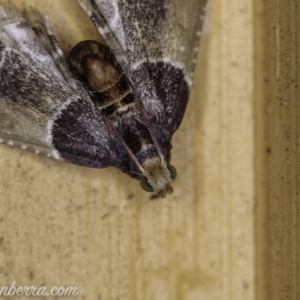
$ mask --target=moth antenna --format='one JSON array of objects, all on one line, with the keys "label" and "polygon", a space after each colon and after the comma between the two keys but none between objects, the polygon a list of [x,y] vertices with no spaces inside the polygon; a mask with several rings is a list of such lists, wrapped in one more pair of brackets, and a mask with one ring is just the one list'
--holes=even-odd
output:
[{"label": "moth antenna", "polygon": [[[165,159],[162,153],[161,148],[153,131],[152,125],[151,125],[150,121],[145,112],[145,109],[141,100],[139,99],[137,99],[137,104],[138,108],[141,113],[143,117],[143,121],[144,121],[147,128],[149,132],[154,145],[161,160],[161,162],[167,163],[165,161]],[[146,45],[143,41],[143,39],[141,39],[141,45],[143,48],[143,52],[145,56],[147,61],[150,61]],[[129,68],[129,73],[132,75],[132,68]],[[150,72],[148,69],[147,71],[150,78],[151,76],[150,77]],[[132,76],[129,76],[130,82],[132,77]],[[134,87],[133,83],[132,85],[132,89]],[[139,93],[136,93],[136,95],[139,95]]]},{"label": "moth antenna", "polygon": [[148,130],[154,145],[160,158],[162,162],[165,162],[165,160],[161,150],[161,148],[154,134],[152,126],[149,119],[146,114],[142,103],[138,98],[137,100],[137,105],[142,116],[146,126]]},{"label": "moth antenna", "polygon": [[121,142],[127,152],[131,158],[136,164],[142,173],[145,174],[146,171],[145,170],[139,162],[138,160],[132,151],[128,146],[122,137],[119,133],[115,128],[112,123],[108,118],[104,116],[104,119],[106,123],[112,131],[118,138]]}]

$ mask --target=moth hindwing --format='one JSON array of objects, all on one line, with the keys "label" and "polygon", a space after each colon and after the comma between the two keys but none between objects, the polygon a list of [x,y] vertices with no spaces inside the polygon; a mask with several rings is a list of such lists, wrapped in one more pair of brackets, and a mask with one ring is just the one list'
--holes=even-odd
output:
[{"label": "moth hindwing", "polygon": [[94,41],[83,41],[72,49],[69,60],[74,76],[71,72],[44,16],[34,9],[29,10],[23,15],[13,6],[0,7],[0,138],[3,142],[77,164],[97,168],[115,166],[132,177],[141,180],[142,187],[148,191],[153,191],[163,197],[174,190],[171,186],[176,176],[176,170],[170,163],[171,137],[181,122],[187,103],[194,65],[195,49],[202,24],[201,13],[205,3],[200,1],[191,5],[186,3],[184,8],[179,0],[149,1],[121,1],[96,0],[92,1],[79,1],[107,42],[108,46]]}]

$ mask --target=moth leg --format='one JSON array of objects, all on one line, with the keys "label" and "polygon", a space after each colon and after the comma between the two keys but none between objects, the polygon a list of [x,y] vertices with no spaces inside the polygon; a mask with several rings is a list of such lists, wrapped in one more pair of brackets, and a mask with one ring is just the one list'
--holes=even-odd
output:
[{"label": "moth leg", "polygon": [[40,42],[52,58],[55,64],[64,77],[68,83],[73,89],[78,90],[78,82],[70,71],[63,52],[59,46],[55,36],[52,34],[47,17],[39,11],[33,7],[31,7],[25,11],[25,16],[32,29],[35,33]]}]

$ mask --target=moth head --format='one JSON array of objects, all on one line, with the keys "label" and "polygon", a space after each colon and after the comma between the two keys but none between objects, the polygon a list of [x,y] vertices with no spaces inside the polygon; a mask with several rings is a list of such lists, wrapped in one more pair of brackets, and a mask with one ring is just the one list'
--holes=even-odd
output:
[{"label": "moth head", "polygon": [[160,158],[156,157],[154,158],[146,159],[143,165],[144,171],[143,176],[140,180],[140,184],[143,189],[148,192],[154,192],[163,198],[167,196],[167,194],[172,194],[173,188],[171,185],[177,176],[177,172],[174,166],[168,165],[160,160]]}]

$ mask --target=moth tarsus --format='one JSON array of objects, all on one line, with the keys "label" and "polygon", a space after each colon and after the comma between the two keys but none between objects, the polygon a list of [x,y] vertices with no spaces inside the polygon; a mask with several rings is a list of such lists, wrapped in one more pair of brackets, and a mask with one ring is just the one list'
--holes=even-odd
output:
[{"label": "moth tarsus", "polygon": [[179,0],[131,1],[111,0],[79,0],[80,3],[106,41],[107,46],[95,41],[82,41],[71,50],[68,65],[45,17],[35,9],[29,9],[24,16],[13,6],[0,6],[0,141],[62,160],[89,167],[102,168],[112,166],[117,167],[135,179],[139,179],[143,189],[163,197],[173,192],[172,184],[176,176],[176,169],[170,164],[171,138],[181,123],[188,99],[194,66],[190,53],[194,54],[202,22],[200,15],[205,4],[204,0],[193,1],[182,6]]}]

